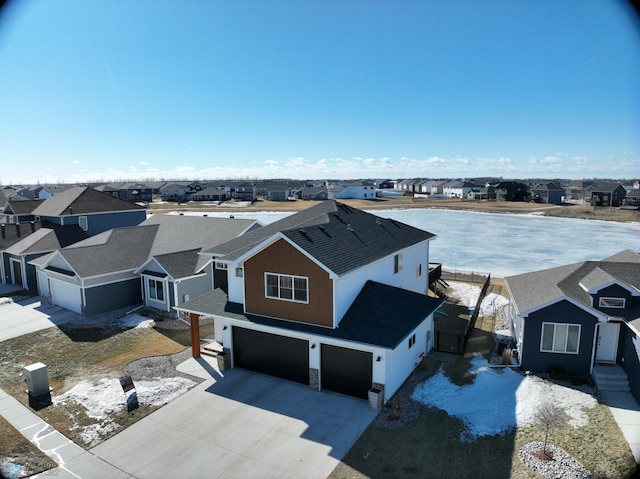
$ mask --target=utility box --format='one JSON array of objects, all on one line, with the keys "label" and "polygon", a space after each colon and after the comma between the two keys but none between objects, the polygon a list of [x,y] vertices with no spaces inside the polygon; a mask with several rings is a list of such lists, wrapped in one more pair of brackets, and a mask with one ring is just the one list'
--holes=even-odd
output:
[{"label": "utility box", "polygon": [[48,375],[47,367],[45,364],[38,362],[25,367],[23,373],[25,377],[29,395],[35,397],[50,393]]}]

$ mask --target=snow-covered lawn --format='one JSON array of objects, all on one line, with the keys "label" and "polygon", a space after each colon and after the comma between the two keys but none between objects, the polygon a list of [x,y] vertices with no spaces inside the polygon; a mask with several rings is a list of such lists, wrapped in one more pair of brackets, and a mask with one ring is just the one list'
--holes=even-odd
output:
[{"label": "snow-covered lawn", "polygon": [[118,320],[117,325],[122,329],[141,328],[139,329],[151,328],[155,325],[155,321],[146,317],[140,315],[136,313],[131,313]]},{"label": "snow-covered lawn", "polygon": [[[82,427],[81,436],[85,444],[93,445],[100,441],[102,437],[120,427],[111,419],[110,415],[127,408],[127,399],[117,378],[103,378],[97,383],[86,381],[82,381],[66,392],[52,398],[53,405],[60,405],[75,403],[83,406],[88,417],[97,420],[92,424]],[[149,380],[135,380],[135,387],[138,403],[154,406],[161,406],[183,394],[195,385],[194,381],[180,377],[160,378]],[[72,429],[81,427],[76,424]],[[130,396],[133,392],[129,392],[126,396]]]},{"label": "snow-covered lawn", "polygon": [[[449,282],[449,288],[446,290],[449,295],[454,296],[459,299],[460,303],[470,308],[474,308],[477,302],[481,291],[480,287],[466,283],[453,282]],[[481,304],[480,315],[483,316],[491,316],[499,308],[508,304],[510,302],[504,296],[494,293],[488,293],[485,297]]]},{"label": "snow-covered lawn", "polygon": [[586,386],[581,390],[558,385],[533,376],[524,376],[508,368],[491,368],[484,357],[478,356],[472,360],[471,372],[476,377],[472,384],[464,386],[456,386],[445,376],[442,370],[422,384],[417,386],[412,395],[413,399],[425,405],[442,409],[450,415],[460,418],[466,425],[466,437],[472,439],[479,436],[500,434],[516,427],[529,425],[534,422],[536,408],[543,402],[549,402],[563,409],[569,417],[569,424],[574,427],[581,427],[589,424],[586,409],[592,408],[598,403]]}]

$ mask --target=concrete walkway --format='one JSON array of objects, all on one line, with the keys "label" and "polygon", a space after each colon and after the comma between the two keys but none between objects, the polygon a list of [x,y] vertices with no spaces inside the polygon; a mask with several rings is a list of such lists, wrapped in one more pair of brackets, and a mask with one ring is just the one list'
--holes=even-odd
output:
[{"label": "concrete walkway", "polygon": [[640,406],[630,392],[600,391],[602,402],[609,407],[629,446],[636,462],[640,465]]}]

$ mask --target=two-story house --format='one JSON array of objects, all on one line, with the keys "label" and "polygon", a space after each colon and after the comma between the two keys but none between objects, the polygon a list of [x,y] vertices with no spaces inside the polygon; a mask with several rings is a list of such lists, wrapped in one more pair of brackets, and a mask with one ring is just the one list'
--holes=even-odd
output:
[{"label": "two-story house", "polygon": [[433,314],[443,301],[428,295],[429,242],[434,238],[433,234],[396,221],[379,217],[334,201],[328,200],[204,252],[215,264],[215,290],[188,302],[176,309],[190,315],[194,357],[200,354],[198,323],[200,316],[213,317],[215,336],[230,357],[232,365],[306,384],[317,390],[328,390],[365,398],[372,387],[382,391],[385,400],[390,398],[431,348],[433,339]]},{"label": "two-story house", "polygon": [[517,346],[521,368],[537,372],[548,372],[555,369],[571,375],[595,375],[599,365],[607,365],[606,370],[614,371],[615,364],[627,373],[631,393],[640,401],[640,254],[628,249],[600,261],[587,261],[504,278],[510,296],[509,315],[511,327]]}]

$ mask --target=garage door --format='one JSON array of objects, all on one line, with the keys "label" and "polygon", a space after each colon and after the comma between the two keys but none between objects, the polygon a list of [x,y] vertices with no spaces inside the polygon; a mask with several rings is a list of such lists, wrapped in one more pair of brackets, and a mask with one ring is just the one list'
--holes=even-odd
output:
[{"label": "garage door", "polygon": [[233,340],[234,366],[246,369],[304,384],[309,384],[309,348],[308,341],[299,339],[286,337],[237,327],[233,327]]},{"label": "garage door", "polygon": [[81,314],[81,299],[80,288],[76,285],[53,279],[50,279],[50,286],[52,299],[52,303]]},{"label": "garage door", "polygon": [[321,388],[340,393],[360,398],[367,398],[368,392],[372,385],[372,353],[334,346],[330,345],[322,344],[321,349]]}]

